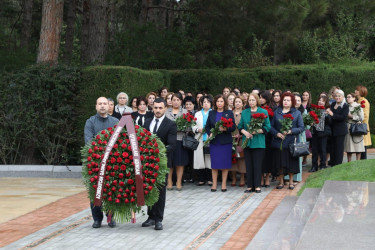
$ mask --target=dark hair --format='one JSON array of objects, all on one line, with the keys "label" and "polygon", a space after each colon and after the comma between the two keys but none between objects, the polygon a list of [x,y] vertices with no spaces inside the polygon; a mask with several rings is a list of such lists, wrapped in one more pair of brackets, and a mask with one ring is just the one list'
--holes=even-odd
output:
[{"label": "dark hair", "polygon": [[228,108],[228,104],[227,99],[223,96],[225,95],[219,94],[215,96],[213,105],[215,110],[217,110],[216,101],[217,103],[218,99],[222,98],[224,101],[224,110],[227,110]]},{"label": "dark hair", "polygon": [[163,86],[163,88],[162,86],[158,92],[160,97],[161,95],[161,93],[164,89],[168,91],[166,92],[169,92],[168,88],[166,86]]},{"label": "dark hair", "polygon": [[192,91],[189,91],[185,92],[185,99],[187,97],[189,93],[190,93],[193,98],[195,98],[195,97]]},{"label": "dark hair", "polygon": [[[311,92],[309,91],[303,91],[302,94],[303,97],[303,95],[305,92],[309,94],[309,99],[307,103],[307,106],[311,106],[312,100]],[[301,98],[302,102],[303,100],[301,96]]]},{"label": "dark hair", "polygon": [[291,107],[295,107],[296,102],[295,97],[292,93],[288,92],[286,92],[282,94],[280,101],[281,102],[283,101],[285,97],[290,97],[291,99],[292,104]]},{"label": "dark hair", "polygon": [[110,102],[110,101],[114,103],[114,100],[111,98],[107,98],[108,102]]},{"label": "dark hair", "polygon": [[[130,101],[130,107],[132,107],[132,103],[133,103],[134,99],[138,100],[138,97],[134,97],[131,99],[131,101]],[[138,108],[138,105],[136,104]],[[136,103],[138,103],[136,102]]]},{"label": "dark hair", "polygon": [[191,96],[186,96],[183,101],[183,105],[185,105],[187,101],[188,102],[192,102],[195,107],[196,105],[195,99]]},{"label": "dark hair", "polygon": [[274,107],[278,106],[276,102],[275,104],[274,97],[277,92],[280,96],[281,99],[281,94],[282,96],[281,91],[282,90],[275,90],[272,92],[272,96],[271,103],[273,107]]},{"label": "dark hair", "polygon": [[211,96],[205,95],[207,96],[203,96],[201,97],[199,103],[200,101],[200,107],[203,107],[203,103],[205,99],[206,100],[210,102],[211,108],[213,107],[213,100]]},{"label": "dark hair", "polygon": [[267,90],[263,90],[265,91],[261,91],[259,94],[259,96],[266,100],[265,106],[266,105],[270,105],[272,96],[270,92]]},{"label": "dark hair", "polygon": [[138,108],[143,100],[144,103],[145,101],[146,106],[147,105],[147,101],[146,97],[142,96],[138,96],[140,97],[137,97],[137,101],[136,104]]},{"label": "dark hair", "polygon": [[160,97],[159,97],[155,99],[154,102],[155,103],[163,103],[166,108],[167,104],[167,103],[165,99]]},{"label": "dark hair", "polygon": [[179,92],[177,92],[173,94],[171,99],[173,99],[173,97],[176,97],[182,101],[183,101],[183,98],[181,93]]},{"label": "dark hair", "polygon": [[303,114],[305,109],[302,104],[302,98],[300,94],[299,93],[295,94],[297,93],[293,93],[295,97],[299,97],[301,99],[301,103],[300,107],[296,108],[297,109],[302,113],[300,114]]},{"label": "dark hair", "polygon": [[326,108],[326,109],[330,107],[329,100],[328,96],[319,96],[317,100],[317,104],[318,104],[320,99],[323,99],[325,103],[324,107]]}]

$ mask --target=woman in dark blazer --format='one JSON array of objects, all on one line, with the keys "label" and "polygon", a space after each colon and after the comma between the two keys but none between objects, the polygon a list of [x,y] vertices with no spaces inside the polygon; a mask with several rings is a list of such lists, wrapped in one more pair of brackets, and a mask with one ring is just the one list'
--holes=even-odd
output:
[{"label": "woman in dark blazer", "polygon": [[222,95],[217,95],[214,100],[214,106],[215,110],[212,110],[209,114],[206,124],[205,129],[208,136],[212,136],[211,132],[210,130],[215,127],[215,124],[223,117],[227,119],[231,118],[233,122],[233,126],[231,128],[227,128],[219,127],[222,133],[216,136],[210,143],[211,164],[213,185],[211,191],[215,193],[217,186],[218,169],[222,170],[222,192],[227,191],[226,182],[227,181],[228,169],[230,169],[232,164],[232,137],[231,133],[235,130],[236,127],[233,113],[231,110],[227,110],[227,103],[226,98]]},{"label": "woman in dark blazer", "polygon": [[132,113],[132,117],[136,124],[140,126],[144,126],[144,123],[146,119],[151,118],[154,116],[153,112],[147,110],[147,101],[145,97],[142,96],[137,98],[137,103],[136,105],[138,109],[138,111]]},{"label": "woman in dark blazer", "polygon": [[343,160],[344,149],[344,145],[345,137],[348,132],[346,121],[349,111],[349,105],[345,101],[345,96],[343,90],[336,90],[334,95],[335,101],[331,105],[331,107],[327,109],[327,114],[332,117],[332,122],[331,126],[332,132],[332,137],[331,160],[331,166],[333,166],[341,164]]},{"label": "woman in dark blazer", "polygon": [[[297,139],[298,141],[298,135],[304,131],[304,125],[300,111],[294,108],[295,104],[295,98],[293,94],[286,92],[281,96],[281,105],[276,109],[274,113],[274,117],[271,123],[271,127],[270,132],[273,136],[272,145],[271,143],[272,148],[279,149],[274,151],[273,160],[278,173],[280,176],[280,183],[276,188],[281,190],[284,186],[284,175],[289,175],[289,189],[294,189],[293,179],[293,175],[300,173],[299,162],[299,158],[293,157],[290,153],[289,149],[289,145],[293,143]],[[292,126],[289,131],[281,131],[282,125],[280,121],[284,119],[283,115],[291,114],[293,118]]]}]

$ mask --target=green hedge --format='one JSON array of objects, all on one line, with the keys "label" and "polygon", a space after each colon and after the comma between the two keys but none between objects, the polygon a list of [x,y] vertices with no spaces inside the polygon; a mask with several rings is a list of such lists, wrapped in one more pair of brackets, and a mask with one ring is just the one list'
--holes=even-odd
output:
[{"label": "green hedge", "polygon": [[121,66],[96,66],[94,67],[88,67],[83,69],[82,72],[81,85],[79,95],[78,93],[80,101],[78,109],[80,114],[79,119],[78,129],[83,130],[85,122],[88,118],[96,113],[95,106],[97,98],[101,96],[110,97],[116,101],[116,97],[119,92],[123,92],[127,93],[130,99],[135,96],[145,95],[149,92],[153,91],[157,91],[163,86],[169,87],[169,83],[168,74],[157,71],[153,71],[141,70],[136,68]]},{"label": "green hedge", "polygon": [[195,70],[177,70],[169,72],[171,91],[176,91],[180,89],[187,90],[195,92],[201,90],[214,94],[220,93],[225,86],[234,87],[239,87],[242,91],[246,91],[250,92],[254,87],[258,87],[262,89],[279,89],[283,90],[288,89],[299,92],[307,90],[311,91],[314,103],[320,92],[324,91],[328,92],[332,86],[338,86],[343,89],[345,93],[350,92],[354,92],[356,85],[363,85],[367,87],[369,92],[367,98],[371,104],[370,119],[371,129],[375,132],[375,123],[373,122],[375,117],[375,95],[373,94],[375,89],[375,63],[367,63],[359,65],[312,65],[280,66],[265,67],[250,69],[241,69],[207,70],[203,69]]}]

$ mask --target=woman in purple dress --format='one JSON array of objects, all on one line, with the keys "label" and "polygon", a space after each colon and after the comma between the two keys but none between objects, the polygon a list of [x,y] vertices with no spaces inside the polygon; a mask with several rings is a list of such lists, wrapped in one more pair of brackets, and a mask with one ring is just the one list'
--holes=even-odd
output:
[{"label": "woman in purple dress", "polygon": [[211,191],[215,193],[217,186],[217,181],[218,173],[219,169],[222,170],[222,192],[227,191],[226,182],[227,181],[228,169],[230,169],[232,165],[232,137],[231,133],[235,130],[234,116],[232,111],[228,110],[227,99],[222,95],[217,95],[214,100],[214,109],[209,114],[205,128],[206,132],[208,136],[212,136],[210,129],[214,128],[216,123],[220,121],[222,117],[227,119],[231,118],[233,122],[232,128],[220,127],[221,134],[217,135],[214,140],[211,141],[210,146],[211,163],[212,173],[212,177],[213,183]]}]

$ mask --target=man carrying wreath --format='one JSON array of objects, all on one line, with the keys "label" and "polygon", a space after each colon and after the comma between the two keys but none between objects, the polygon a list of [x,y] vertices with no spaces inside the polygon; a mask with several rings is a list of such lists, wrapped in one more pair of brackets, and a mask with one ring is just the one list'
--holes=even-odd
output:
[{"label": "man carrying wreath", "polygon": [[[172,168],[172,163],[173,151],[176,145],[177,137],[177,128],[176,123],[169,119],[165,117],[165,113],[167,108],[167,102],[162,98],[158,98],[154,100],[153,109],[154,117],[146,119],[144,124],[144,128],[157,135],[160,139],[166,146],[168,161],[168,168]],[[166,197],[166,187],[164,183],[164,186],[159,190],[160,192],[158,201],[151,207],[153,208],[148,207],[148,218],[142,225],[142,227],[147,227],[155,225],[155,230],[162,230],[163,228],[162,223],[164,212]],[[167,182],[168,175],[167,174],[165,182]]]},{"label": "man carrying wreath", "polygon": [[[84,129],[84,134],[85,144],[90,143],[93,138],[101,131],[110,127],[112,127],[118,123],[118,119],[109,115],[108,114],[109,106],[107,97],[99,97],[96,102],[96,106],[97,114],[87,119]],[[103,218],[103,213],[101,207],[93,206],[93,203],[90,203],[92,214],[94,221],[93,228],[100,228]],[[109,227],[116,227],[116,222],[115,222],[112,217],[108,224]]]}]

